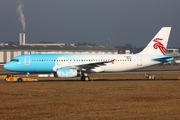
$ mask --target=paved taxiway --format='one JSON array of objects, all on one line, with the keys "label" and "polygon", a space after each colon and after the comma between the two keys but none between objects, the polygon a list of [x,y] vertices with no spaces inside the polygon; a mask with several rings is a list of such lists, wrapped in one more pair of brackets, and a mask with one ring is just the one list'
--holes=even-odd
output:
[{"label": "paved taxiway", "polygon": [[[154,81],[155,80],[177,80],[180,76],[180,65],[164,65],[162,66],[155,66],[143,69],[139,69],[139,70],[125,72],[111,73],[105,73],[89,74],[89,78],[90,77],[92,81],[127,81],[145,81],[150,80],[146,78],[145,75],[146,74],[154,75],[155,77]],[[47,77],[49,78],[43,77],[39,78],[38,77],[39,82],[54,82],[67,81],[71,82],[76,81],[80,81],[80,77],[74,78],[53,78]],[[0,68],[0,75],[12,74],[18,76],[23,77],[21,76],[26,76],[26,73],[9,72],[4,70],[2,65]],[[37,75],[39,74],[30,74],[30,76],[35,77],[39,76]]]}]

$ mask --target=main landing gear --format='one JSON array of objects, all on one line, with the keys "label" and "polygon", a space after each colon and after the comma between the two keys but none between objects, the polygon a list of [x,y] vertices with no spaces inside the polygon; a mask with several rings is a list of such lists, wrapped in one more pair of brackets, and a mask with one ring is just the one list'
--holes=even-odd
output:
[{"label": "main landing gear", "polygon": [[86,74],[82,74],[81,79],[81,81],[89,81],[90,79],[88,75]]}]

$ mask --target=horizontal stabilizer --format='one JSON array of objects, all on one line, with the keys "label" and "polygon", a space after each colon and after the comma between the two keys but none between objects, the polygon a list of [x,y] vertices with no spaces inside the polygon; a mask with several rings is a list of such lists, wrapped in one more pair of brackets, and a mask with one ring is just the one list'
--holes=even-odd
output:
[{"label": "horizontal stabilizer", "polygon": [[152,60],[161,62],[165,63],[163,62],[168,62],[174,60],[174,58],[172,57],[165,57],[161,58],[156,58]]}]

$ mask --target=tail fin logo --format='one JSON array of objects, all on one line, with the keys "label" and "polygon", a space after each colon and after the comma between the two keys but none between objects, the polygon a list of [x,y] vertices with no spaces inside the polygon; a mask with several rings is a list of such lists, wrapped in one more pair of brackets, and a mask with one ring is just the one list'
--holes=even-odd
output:
[{"label": "tail fin logo", "polygon": [[156,49],[160,49],[160,50],[164,56],[166,52],[166,49],[162,43],[159,41],[164,39],[161,38],[157,38],[152,41],[157,42],[152,46]]}]

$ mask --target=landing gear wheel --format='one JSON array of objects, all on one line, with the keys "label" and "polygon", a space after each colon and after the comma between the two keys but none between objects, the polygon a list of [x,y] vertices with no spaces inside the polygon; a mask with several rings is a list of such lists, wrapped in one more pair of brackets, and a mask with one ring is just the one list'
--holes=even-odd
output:
[{"label": "landing gear wheel", "polygon": [[91,79],[87,76],[85,76],[84,80],[87,81],[89,81]]},{"label": "landing gear wheel", "polygon": [[81,79],[81,81],[84,81],[85,80],[85,76],[82,76]]},{"label": "landing gear wheel", "polygon": [[89,81],[91,79],[87,76],[82,76],[81,79],[81,81]]},{"label": "landing gear wheel", "polygon": [[18,82],[22,82],[22,78],[18,78],[17,81]]}]

